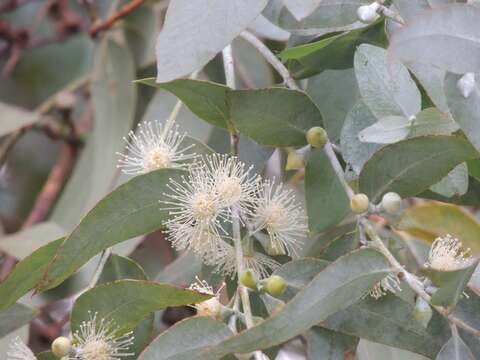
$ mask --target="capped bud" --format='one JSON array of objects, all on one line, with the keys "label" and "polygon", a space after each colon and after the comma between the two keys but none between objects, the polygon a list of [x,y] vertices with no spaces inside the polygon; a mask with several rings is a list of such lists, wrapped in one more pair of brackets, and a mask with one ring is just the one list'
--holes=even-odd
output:
[{"label": "capped bud", "polygon": [[305,162],[301,155],[297,151],[293,150],[292,150],[288,152],[285,170],[295,170],[300,169],[305,167]]},{"label": "capped bud", "polygon": [[326,131],[321,127],[312,127],[307,131],[306,135],[306,139],[309,144],[313,147],[318,148],[323,148],[323,147],[328,141],[328,136]]},{"label": "capped bud", "polygon": [[371,3],[373,4],[360,6],[357,10],[357,18],[362,22],[368,24],[372,23],[376,20],[377,20],[379,16],[377,12],[379,6],[380,5],[376,2]]},{"label": "capped bud", "polygon": [[474,89],[476,85],[476,83],[475,74],[470,72],[465,74],[458,80],[457,85],[458,90],[459,90],[464,98],[468,98]]},{"label": "capped bud", "polygon": [[367,211],[369,206],[369,200],[368,196],[362,193],[358,194],[355,194],[352,198],[350,202],[350,206],[352,211],[358,214],[359,214],[363,213]]},{"label": "capped bud", "polygon": [[240,283],[244,286],[254,290],[257,288],[257,281],[255,276],[251,270],[246,270],[241,273],[240,273],[239,277]]},{"label": "capped bud", "polygon": [[222,308],[222,306],[217,297],[215,296],[208,300],[207,300],[195,305],[195,307],[197,311],[197,315],[202,316],[207,316],[219,319],[221,314]]},{"label": "capped bud", "polygon": [[382,207],[385,211],[390,214],[396,214],[400,210],[402,203],[402,199],[397,193],[393,192],[389,192],[385,194],[384,195],[381,202]]},{"label": "capped bud", "polygon": [[275,275],[271,275],[266,281],[265,286],[264,288],[267,293],[274,297],[278,297],[283,294],[285,290],[287,285],[285,281],[282,277]]},{"label": "capped bud", "polygon": [[414,309],[412,313],[412,317],[418,321],[422,323],[422,325],[426,328],[433,314],[433,312],[429,304],[423,298],[419,297],[418,297],[416,301]]},{"label": "capped bud", "polygon": [[56,356],[56,357],[61,358],[68,355],[70,352],[72,348],[72,344],[70,339],[66,337],[57,337],[53,342],[51,346],[52,353]]}]

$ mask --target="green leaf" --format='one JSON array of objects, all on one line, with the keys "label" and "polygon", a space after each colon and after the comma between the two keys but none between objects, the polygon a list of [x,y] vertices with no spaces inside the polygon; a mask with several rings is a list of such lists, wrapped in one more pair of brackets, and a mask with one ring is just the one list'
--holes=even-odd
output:
[{"label": "green leaf", "polygon": [[55,207],[50,219],[69,231],[73,230],[83,216],[104,196],[112,189],[112,185],[118,173],[116,152],[122,151],[125,144],[123,138],[133,126],[136,101],[136,86],[131,84],[134,79],[134,63],[128,48],[106,37],[98,45],[95,52],[92,87],[91,86],[94,115],[94,122],[93,131],[88,140],[73,174]]},{"label": "green leaf", "polygon": [[225,341],[221,342],[205,351],[201,354],[197,354],[195,359],[218,359],[228,354],[239,352],[243,353],[253,351],[257,349],[264,349],[283,342],[307,330],[312,326],[324,320],[332,314],[355,303],[366,291],[383,278],[390,272],[389,266],[385,258],[377,251],[370,249],[362,249],[351,253],[337,260],[315,276],[312,281],[278,312],[259,324]]},{"label": "green leaf", "polygon": [[386,116],[375,123],[359,132],[358,137],[363,142],[385,144],[389,144],[397,142],[406,138],[410,131],[410,123],[408,119],[403,116]]},{"label": "green leaf", "polygon": [[361,43],[367,43],[381,46],[386,43],[385,34],[383,28],[383,21],[379,21],[367,27],[351,31],[341,34],[327,37],[315,42],[284,50],[279,56],[284,60],[288,60],[288,66],[290,70],[295,78],[305,78],[322,72],[327,69],[347,69],[352,67],[355,50]]},{"label": "green leaf", "polygon": [[377,300],[370,297],[369,296],[357,303],[331,316],[324,322],[320,325],[329,329],[387,345],[407,350],[421,354],[431,358],[435,356],[440,349],[443,343],[443,338],[435,334],[438,329],[430,324],[431,329],[425,329],[421,323],[412,317],[413,305],[408,303],[404,300],[392,294],[389,294]]},{"label": "green leaf", "polygon": [[38,354],[36,354],[37,360],[58,360],[58,358],[50,351],[45,351]]},{"label": "green leaf", "polygon": [[315,326],[310,329],[307,334],[307,359],[310,360],[320,359],[325,360],[344,360],[348,352],[353,354],[358,343],[358,338],[335,332],[330,330]]},{"label": "green leaf", "polygon": [[458,130],[459,128],[455,121],[446,113],[441,112],[435,108],[427,108],[418,113],[413,120],[411,126],[411,131],[408,137],[414,137],[428,135],[449,135]]},{"label": "green leaf", "polygon": [[343,220],[350,210],[348,197],[343,186],[325,153],[321,150],[317,150],[312,153],[307,164],[305,171],[305,191],[307,207],[309,227],[311,232],[321,232],[338,223]]},{"label": "green leaf", "polygon": [[392,347],[373,342],[364,339],[359,342],[356,353],[356,360],[383,360],[387,359],[404,360],[428,360],[428,358],[418,354]]},{"label": "green leaf", "polygon": [[360,92],[364,101],[374,113],[376,117],[380,119],[384,117],[393,115],[402,116],[407,118],[418,113],[421,109],[421,97],[419,91],[406,68],[399,62],[388,58],[387,51],[381,48],[366,44],[362,44],[355,53],[354,63],[356,75]]},{"label": "green leaf", "polygon": [[36,311],[20,303],[17,303],[4,310],[0,311],[0,338],[1,338],[27,324],[37,315]]},{"label": "green leaf", "polygon": [[479,261],[475,261],[469,266],[458,270],[448,271],[441,271],[431,268],[424,269],[424,272],[438,289],[432,296],[431,303],[435,305],[446,307],[453,307],[460,299]]},{"label": "green leaf", "polygon": [[425,136],[406,140],[393,144],[385,146],[373,155],[365,164],[360,175],[360,191],[367,194],[373,202],[377,202],[384,193],[392,191],[403,197],[415,196],[440,180],[450,172],[455,166],[464,161],[480,156],[469,143],[460,137],[450,136]]},{"label": "green leaf", "polygon": [[195,276],[199,274],[202,268],[202,262],[200,258],[196,256],[192,251],[187,251],[178,257],[171,263],[166,266],[155,278],[155,281],[178,285],[186,285],[194,282]]},{"label": "green leaf", "polygon": [[101,201],[86,215],[76,229],[65,240],[59,249],[44,275],[42,282],[38,286],[39,292],[55,287],[61,283],[95,255],[105,249],[113,245],[137,236],[149,233],[162,227],[162,223],[168,215],[168,210],[161,210],[160,200],[165,198],[166,185],[171,178],[178,179],[185,171],[169,169],[162,169],[135,177],[126,183],[120,186]]},{"label": "green leaf", "polygon": [[222,0],[202,0],[194,2],[188,2],[176,0],[170,3],[163,28],[158,37],[156,45],[157,69],[157,82],[167,82],[187,75],[194,71],[199,69],[209,61],[245,29],[261,12],[267,3],[267,0],[233,0],[226,2]]},{"label": "green leaf", "polygon": [[261,90],[244,90],[231,92],[229,98],[231,109],[231,117],[234,124],[241,133],[264,145],[275,146],[299,146],[306,145],[305,133],[312,127],[322,125],[322,119],[319,110],[308,96],[300,91],[276,88]]},{"label": "green leaf", "polygon": [[138,360],[180,360],[197,359],[197,355],[203,350],[215,343],[226,339],[233,335],[233,334],[226,324],[220,322],[208,317],[193,317],[182,321],[176,324],[159,336],[153,340],[151,344],[140,354]]},{"label": "green leaf", "polygon": [[22,127],[33,123],[40,119],[40,115],[34,112],[31,112],[16,106],[1,102],[0,103],[0,112],[1,116],[0,133],[0,137],[1,137]]},{"label": "green leaf", "polygon": [[165,83],[156,83],[154,78],[140,79],[136,82],[158,88],[164,89],[172,93],[176,96],[196,115],[200,118],[215,126],[227,129],[231,128],[230,121],[230,116],[227,101],[227,94],[230,89],[223,85],[207,81],[180,79]]},{"label": "green leaf", "polygon": [[468,212],[461,207],[452,204],[435,202],[425,203],[410,207],[404,211],[398,225],[399,229],[406,231],[417,238],[432,242],[435,238],[449,234],[457,238],[463,243],[466,248],[470,248],[474,255],[480,255],[480,244],[478,240],[480,232],[480,224],[478,220]]},{"label": "green leaf", "polygon": [[475,360],[476,358],[469,348],[458,335],[454,334],[450,339],[442,348],[435,359],[436,360]]},{"label": "green leaf", "polygon": [[478,151],[480,151],[480,95],[478,91],[474,89],[466,98],[463,96],[457,85],[457,81],[462,77],[448,72],[445,78],[445,93],[447,98],[447,102],[451,113],[455,121],[459,124],[465,135]]},{"label": "green leaf", "polygon": [[151,313],[160,309],[170,306],[179,306],[197,303],[208,299],[212,296],[199,293],[191,290],[179,288],[174,286],[147,281],[135,280],[120,280],[97,286],[81,295],[76,301],[72,310],[71,321],[72,332],[78,330],[82,322],[89,319],[89,312],[96,313],[98,321],[103,318],[114,321],[118,328],[117,333],[122,334],[131,330],[136,327],[141,320]]},{"label": "green leaf", "polygon": [[341,132],[346,116],[356,103],[360,96],[355,75],[353,69],[348,69],[344,70],[327,70],[316,76],[309,78],[306,91],[318,107],[322,115],[324,125],[331,142],[339,142]]},{"label": "green leaf", "polygon": [[40,248],[28,256],[18,263],[9,275],[0,285],[0,310],[3,310],[14,303],[28,292],[37,286],[37,284],[41,281],[44,272],[53,258],[57,250],[64,240],[63,238],[52,242]]},{"label": "green leaf", "polygon": [[355,174],[359,174],[365,163],[381,146],[380,144],[368,143],[364,143],[359,140],[358,135],[360,132],[369,126],[374,124],[377,120],[369,108],[360,100],[351,110],[347,115],[341,134],[340,143],[343,158],[352,169]]},{"label": "green leaf", "polygon": [[241,133],[264,145],[273,146],[301,146],[306,144],[305,134],[312,126],[321,126],[321,115],[318,109],[309,97],[304,92],[280,88],[274,88],[262,90],[232,90],[220,84],[196,80],[178,80],[163,84],[155,84],[151,78],[137,81],[152,86],[164,88],[178,96],[194,114],[215,126],[226,128],[234,127]]},{"label": "green leaf", "polygon": [[480,70],[480,24],[477,20],[480,16],[480,8],[472,5],[460,4],[451,4],[436,8],[430,11],[424,12],[397,31],[390,40],[389,53],[406,63],[416,61],[456,73],[462,74],[468,72],[475,72]]}]

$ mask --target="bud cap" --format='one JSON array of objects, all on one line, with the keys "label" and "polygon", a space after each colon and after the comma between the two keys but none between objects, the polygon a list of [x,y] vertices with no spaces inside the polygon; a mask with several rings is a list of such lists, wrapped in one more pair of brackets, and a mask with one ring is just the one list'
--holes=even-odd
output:
[{"label": "bud cap", "polygon": [[53,342],[51,346],[52,353],[56,356],[56,357],[61,358],[68,355],[70,353],[72,346],[71,341],[69,338],[65,337],[57,337]]},{"label": "bud cap", "polygon": [[239,277],[240,281],[240,283],[244,286],[255,290],[257,286],[257,281],[255,277],[255,276],[251,270],[246,270],[242,272]]},{"label": "bud cap", "polygon": [[397,193],[393,192],[389,192],[385,194],[384,195],[381,202],[382,207],[385,211],[390,214],[394,214],[398,213],[401,207],[402,203],[402,199]]},{"label": "bud cap", "polygon": [[282,277],[275,275],[271,275],[267,280],[265,284],[265,291],[269,294],[274,297],[278,297],[283,294],[287,286],[287,285],[285,281]]},{"label": "bud cap", "polygon": [[378,7],[379,9],[379,4],[375,2],[373,4],[360,6],[357,10],[357,18],[362,22],[368,24],[372,23],[376,20],[377,20],[379,16],[377,12]]},{"label": "bud cap", "polygon": [[328,136],[325,130],[321,127],[312,127],[307,131],[306,136],[307,142],[312,146],[316,148],[323,148],[323,147],[328,141]]},{"label": "bud cap", "polygon": [[355,213],[359,214],[363,213],[367,211],[369,206],[369,200],[368,196],[362,193],[360,193],[354,195],[351,200],[350,203],[351,210]]}]

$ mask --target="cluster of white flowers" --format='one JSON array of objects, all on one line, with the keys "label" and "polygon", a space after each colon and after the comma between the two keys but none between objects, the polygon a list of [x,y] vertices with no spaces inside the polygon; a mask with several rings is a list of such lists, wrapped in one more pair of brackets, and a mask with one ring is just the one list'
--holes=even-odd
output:
[{"label": "cluster of white flowers", "polygon": [[435,239],[430,249],[428,259],[425,265],[427,267],[435,270],[446,271],[452,271],[467,267],[471,265],[473,261],[472,257],[468,255],[470,249],[463,250],[462,244],[459,240],[448,234],[446,236]]},{"label": "cluster of white flowers", "polygon": [[[248,168],[235,157],[217,154],[213,154],[204,158],[202,163],[198,163],[180,182],[171,179],[169,186],[170,193],[164,195],[169,199],[162,202],[163,209],[169,211],[171,218],[166,224],[168,231],[168,238],[177,249],[192,249],[194,253],[201,257],[206,264],[216,266],[216,271],[226,275],[232,275],[236,272],[235,253],[228,230],[234,216],[248,229],[248,237],[265,230],[268,235],[270,246],[276,249],[278,253],[296,255],[306,231],[305,217],[301,207],[295,201],[293,192],[271,181],[262,181],[260,176],[252,173],[252,167]],[[251,269],[260,277],[265,277],[269,270],[279,265],[276,261],[253,250],[245,253],[244,266]]]},{"label": "cluster of white flowers", "polygon": [[7,353],[7,360],[37,360],[37,359],[32,351],[25,345],[21,339],[17,337],[10,343],[8,352]]}]

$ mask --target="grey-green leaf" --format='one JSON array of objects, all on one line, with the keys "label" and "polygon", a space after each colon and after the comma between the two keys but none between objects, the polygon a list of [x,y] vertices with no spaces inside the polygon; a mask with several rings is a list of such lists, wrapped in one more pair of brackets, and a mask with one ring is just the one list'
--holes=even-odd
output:
[{"label": "grey-green leaf", "polygon": [[1,137],[7,134],[24,126],[32,124],[40,118],[39,114],[6,103],[0,102],[0,137]]},{"label": "grey-green leaf", "polygon": [[384,147],[373,155],[364,166],[360,175],[360,190],[369,196],[372,201],[378,201],[384,193],[391,191],[396,192],[403,197],[415,196],[440,180],[450,172],[456,165],[470,159],[476,158],[480,155],[466,140],[455,136],[424,136],[405,140]]},{"label": "grey-green leaf", "polygon": [[307,360],[314,360],[320,359],[325,360],[344,360],[346,355],[349,351],[354,352],[358,342],[358,338],[316,326],[310,329],[307,334]]},{"label": "grey-green leaf", "polygon": [[433,9],[425,12],[410,21],[393,35],[390,42],[389,52],[395,57],[406,63],[415,61],[435,66],[445,70],[460,74],[480,71],[480,24],[477,20],[480,16],[480,7],[464,4],[452,4]]},{"label": "grey-green leaf", "polygon": [[451,73],[447,73],[445,80],[445,93],[450,111],[454,119],[459,125],[471,143],[480,151],[480,91],[475,87],[468,97],[465,98],[458,87],[457,84],[461,77]]},{"label": "grey-green leaf", "polygon": [[342,184],[339,180],[337,175],[325,153],[321,150],[316,150],[311,154],[305,170],[305,188],[309,227],[312,232],[321,232],[342,221],[350,211],[349,203],[349,199]]},{"label": "grey-green leaf", "polygon": [[458,165],[453,169],[439,182],[431,186],[430,190],[439,194],[446,197],[461,196],[465,194],[468,190],[468,186],[469,180],[467,164],[463,163]]},{"label": "grey-green leaf", "polygon": [[29,323],[36,315],[36,311],[20,303],[17,303],[4,310],[0,311],[0,339],[15,330]]},{"label": "grey-green leaf", "polygon": [[295,17],[297,20],[301,20],[311,14],[320,4],[323,0],[284,0],[284,4]]},{"label": "grey-green leaf", "polygon": [[450,339],[442,348],[435,359],[436,360],[475,360],[476,358],[469,348],[458,335],[454,334]]},{"label": "grey-green leaf", "polygon": [[410,123],[408,119],[402,116],[388,116],[381,119],[372,125],[362,130],[358,135],[359,139],[363,142],[385,144],[389,144],[397,142],[406,138],[410,131]]},{"label": "grey-green leaf", "polygon": [[225,323],[220,322],[208,317],[193,317],[180,322],[173,326],[154,340],[140,355],[139,360],[180,360],[197,359],[197,355],[203,350],[209,346],[226,339],[234,335]]},{"label": "grey-green leaf", "polygon": [[168,306],[178,306],[192,304],[209,299],[212,296],[199,293],[191,290],[179,288],[171,285],[139,280],[120,280],[97,286],[81,295],[76,301],[72,310],[71,319],[72,332],[78,330],[82,321],[89,320],[90,313],[97,313],[97,319],[99,320],[103,318],[107,321],[113,321],[118,327],[117,333],[121,334],[129,331],[136,327],[140,321],[153,312]]},{"label": "grey-green leaf", "polygon": [[160,200],[165,198],[166,186],[171,178],[179,179],[184,170],[162,169],[135,177],[109,194],[92,209],[60,247],[44,275],[43,280],[37,289],[41,291],[57,286],[95,255],[101,251],[113,245],[137,236],[149,233],[162,227],[163,222],[168,215],[168,210],[161,210]]},{"label": "grey-green leaf", "polygon": [[247,27],[261,12],[267,3],[267,0],[203,0],[191,1],[175,0],[170,2],[166,17],[164,26],[158,37],[156,45],[157,69],[157,82],[167,82],[187,75],[194,71],[199,69],[209,61]]},{"label": "grey-green leaf", "polygon": [[369,107],[378,119],[392,115],[403,116],[408,118],[413,115],[417,114],[421,108],[421,98],[420,93],[409,73],[406,67],[396,60],[388,58],[387,51],[381,48],[366,44],[362,44],[356,51],[354,60],[355,72],[357,79],[360,92],[364,101]]}]

